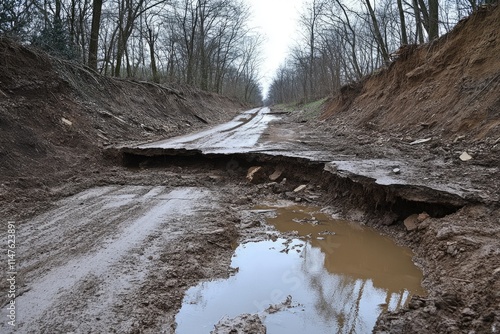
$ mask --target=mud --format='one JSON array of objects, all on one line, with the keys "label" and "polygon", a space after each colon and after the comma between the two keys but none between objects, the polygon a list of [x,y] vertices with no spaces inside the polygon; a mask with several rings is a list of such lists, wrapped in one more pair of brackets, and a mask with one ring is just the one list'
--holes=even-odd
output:
[{"label": "mud", "polygon": [[[498,296],[488,291],[497,291],[495,278],[500,264],[498,253],[498,204],[497,200],[498,166],[482,161],[479,156],[473,163],[466,163],[450,156],[441,157],[425,143],[413,145],[379,137],[373,141],[364,133],[336,128],[334,132],[323,131],[326,125],[320,122],[303,125],[299,113],[290,118],[282,115],[261,136],[259,150],[236,154],[207,154],[195,153],[193,159],[214,166],[237,166],[230,171],[243,178],[250,166],[262,166],[262,174],[257,183],[257,193],[262,200],[279,198],[318,204],[331,210],[335,215],[375,227],[380,231],[392,237],[398,244],[410,247],[416,254],[414,260],[424,271],[424,286],[428,292],[427,297],[414,297],[406,310],[382,313],[374,331],[399,333],[412,332],[450,332],[491,331],[498,327]],[[183,152],[176,151],[176,157],[157,151],[144,150],[143,156],[124,150],[125,161],[132,164],[148,164],[163,166],[185,159]],[[410,231],[403,222],[416,214],[426,218]],[[282,173],[275,183],[266,179],[277,171]],[[453,308],[442,307],[451,292]],[[448,150],[459,151],[461,143],[449,145]],[[435,230],[437,225],[444,222],[447,228]],[[294,191],[299,185],[306,185],[299,193]],[[242,238],[255,238],[243,231]],[[336,156],[332,163],[324,162]]]},{"label": "mud", "polygon": [[[251,213],[257,205],[282,201],[305,202],[322,208],[325,213],[375,227],[401,245],[410,247],[415,253],[414,260],[423,271],[423,286],[427,292],[426,297],[413,297],[406,308],[381,313],[374,331],[400,333],[409,332],[490,332],[498,325],[498,290],[500,229],[498,225],[499,209],[478,197],[471,201],[457,194],[397,184],[379,184],[372,178],[340,175],[326,170],[323,162],[254,152],[243,155],[140,156],[128,155],[128,167],[115,167],[76,176],[72,181],[51,189],[51,197],[38,199],[31,204],[26,201],[10,203],[10,209],[24,207],[17,214],[8,216],[20,227],[18,240],[29,239],[29,243],[21,243],[22,251],[18,262],[20,305],[36,311],[26,320],[19,318],[19,332],[77,332],[174,333],[176,326],[175,317],[181,307],[186,290],[202,281],[228,277],[233,274],[230,265],[235,243],[258,241],[268,238],[265,219],[260,213]],[[188,188],[203,195],[193,204],[205,210],[181,210],[179,218],[169,215],[169,201],[177,211]],[[432,215],[411,232],[406,230],[403,219],[425,211]],[[282,115],[268,130],[301,127],[294,119]],[[263,166],[261,180],[251,183],[246,180],[247,169],[252,166]],[[487,174],[477,186],[492,187],[495,181]],[[61,287],[51,283],[50,277],[70,277],[61,281]],[[278,170],[281,174],[274,183],[267,178]],[[366,144],[364,154],[369,155],[373,148]],[[151,220],[141,220],[149,211]],[[381,148],[397,156],[393,149]],[[131,229],[144,224],[145,229]],[[350,143],[338,141],[340,147]],[[375,260],[384,260],[383,254]]]}]

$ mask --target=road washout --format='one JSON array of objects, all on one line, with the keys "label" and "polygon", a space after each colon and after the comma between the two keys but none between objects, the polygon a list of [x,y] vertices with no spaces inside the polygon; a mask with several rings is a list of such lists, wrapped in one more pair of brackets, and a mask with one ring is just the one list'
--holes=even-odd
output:
[{"label": "road washout", "polygon": [[[344,179],[371,188],[382,189],[387,195],[406,201],[435,204],[457,209],[467,203],[466,197],[475,196],[478,192],[474,190],[467,193],[463,186],[439,182],[439,177],[433,182],[427,177],[419,177],[428,171],[409,164],[387,159],[369,160],[357,159],[341,160],[333,153],[326,150],[321,152],[308,150],[308,146],[287,137],[273,138],[266,136],[269,122],[278,121],[279,117],[266,118],[271,112],[269,108],[252,109],[244,114],[243,119],[239,117],[228,123],[194,134],[142,145],[112,148],[113,154],[120,157],[125,165],[136,166],[147,163],[157,163],[168,162],[173,157],[189,157],[193,160],[228,160],[239,168],[262,164],[273,166],[278,164],[298,167],[304,165],[316,170],[316,174],[326,171],[338,179]],[[404,168],[404,173],[394,173],[395,168]],[[244,116],[251,115],[250,121]],[[275,131],[272,126],[270,131]]]},{"label": "road washout", "polygon": [[[339,95],[331,98],[321,121],[315,120],[298,105],[292,114],[283,114],[265,129],[257,144],[270,144],[239,156],[201,155],[199,150],[185,150],[183,156],[154,154],[152,148],[138,154],[122,152],[123,161],[132,168],[115,165],[113,150],[102,151],[103,146],[122,145],[124,141],[142,141],[181,133],[228,119],[241,107],[235,101],[185,87],[171,87],[103,77],[82,68],[3,39],[4,53],[0,63],[1,89],[5,98],[0,100],[2,157],[0,191],[2,215],[15,222],[21,237],[30,234],[23,229],[41,212],[46,212],[63,205],[58,200],[98,187],[128,187],[205,188],[216,193],[221,209],[203,212],[204,218],[195,218],[197,229],[181,230],[185,223],[176,222],[182,232],[150,254],[153,270],[131,281],[132,288],[118,297],[112,308],[101,308],[99,314],[82,312],[93,299],[114,288],[106,285],[107,276],[95,277],[78,283],[62,304],[62,316],[41,321],[35,332],[78,332],[171,333],[175,331],[175,315],[180,308],[184,292],[201,281],[226,277],[232,273],[229,266],[235,240],[253,240],[263,229],[265,222],[247,212],[257,205],[287,201],[315,204],[335,215],[372,226],[415,251],[414,261],[423,269],[427,297],[413,297],[407,308],[381,314],[373,331],[383,333],[498,333],[500,314],[500,244],[499,97],[499,5],[484,6],[437,41],[403,49],[397,61],[361,82],[343,87]],[[69,250],[65,256],[57,255],[61,263],[75,255],[99,251],[91,244],[109,225],[106,218],[79,232],[92,238],[81,239],[67,232],[53,244],[42,246],[33,238],[29,249],[33,259],[58,249]],[[40,261],[39,266],[21,271],[18,294],[22,297],[37,278],[57,267],[49,258]],[[353,162],[364,161],[361,167],[380,169],[374,177],[340,165],[338,176],[322,170],[330,161]],[[134,268],[143,259],[139,249],[128,263],[122,262],[110,271],[126,277],[126,267]],[[262,330],[262,322],[251,314],[219,324],[222,329],[240,320]],[[409,179],[418,189],[406,184],[378,185],[379,175]],[[262,167],[249,184],[246,179],[248,167]],[[71,231],[71,221],[59,222],[59,228]],[[289,157],[292,150],[300,151],[304,159]],[[458,158],[465,153],[473,158],[465,162]],[[8,290],[5,279],[0,284],[3,292]],[[426,188],[435,189],[432,196],[426,194]],[[42,274],[29,275],[31,269]],[[451,194],[444,202],[439,198]],[[5,239],[5,229],[0,234]]]},{"label": "road washout", "polygon": [[[383,312],[373,331],[401,333],[414,331],[451,333],[463,330],[491,331],[498,327],[500,317],[498,313],[499,297],[498,293],[491,296],[488,291],[499,291],[497,277],[500,273],[498,210],[498,194],[495,190],[497,180],[488,176],[498,174],[498,168],[476,161],[466,164],[447,156],[441,157],[425,143],[417,145],[385,139],[381,133],[375,140],[362,131],[318,131],[328,125],[320,123],[305,124],[295,115],[283,115],[274,120],[266,129],[253,149],[244,148],[230,154],[209,153],[207,147],[202,150],[159,148],[152,144],[148,148],[120,147],[113,153],[127,166],[137,168],[164,168],[171,165],[191,166],[200,164],[223,169],[232,176],[239,176],[256,185],[259,196],[314,203],[331,208],[332,213],[344,218],[375,227],[381,232],[391,236],[399,244],[409,246],[416,254],[414,259],[424,272],[424,286],[429,292],[428,297],[413,297],[408,308],[392,312]],[[249,237],[244,232],[242,238]]]}]

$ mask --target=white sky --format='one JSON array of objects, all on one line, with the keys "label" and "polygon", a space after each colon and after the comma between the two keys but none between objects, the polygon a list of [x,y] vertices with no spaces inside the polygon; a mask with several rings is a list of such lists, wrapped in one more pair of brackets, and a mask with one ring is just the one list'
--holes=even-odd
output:
[{"label": "white sky", "polygon": [[299,12],[305,0],[245,0],[251,8],[252,15],[251,17],[250,26],[256,28],[264,37],[265,41],[262,47],[262,53],[261,78],[260,82],[263,87],[265,96],[277,68],[282,64],[286,57],[290,48],[296,38],[297,27],[297,23],[299,16]]}]

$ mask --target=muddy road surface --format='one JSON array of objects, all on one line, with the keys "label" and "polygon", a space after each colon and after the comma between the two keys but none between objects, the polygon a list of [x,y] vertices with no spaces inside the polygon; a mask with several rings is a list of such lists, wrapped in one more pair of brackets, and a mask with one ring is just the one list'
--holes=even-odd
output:
[{"label": "muddy road surface", "polygon": [[[147,305],[147,302],[137,288],[160,268],[172,266],[186,267],[196,265],[197,259],[179,258],[175,261],[169,259],[179,255],[165,250],[179,243],[187,248],[194,247],[193,252],[200,245],[190,245],[186,240],[189,236],[215,242],[219,236],[228,233],[224,226],[219,227],[213,213],[223,209],[219,202],[218,193],[225,193],[222,189],[210,189],[203,187],[126,186],[107,186],[90,189],[56,203],[55,208],[22,225],[17,235],[19,242],[17,249],[19,255],[17,270],[19,279],[25,282],[19,289],[16,301],[16,332],[107,332],[112,328],[119,332],[128,331],[135,320],[128,317],[131,313],[129,299],[133,297]],[[3,321],[2,333],[8,332],[10,327]],[[8,318],[5,306],[1,318]],[[162,282],[168,284],[168,277]],[[195,269],[203,271],[202,267]]]},{"label": "muddy road surface", "polygon": [[[2,295],[1,333],[176,333],[176,316],[186,302],[194,307],[203,297],[186,294],[201,284],[238,277],[239,268],[231,264],[233,255],[250,243],[273,242],[272,246],[263,245],[277,258],[291,253],[300,264],[314,254],[314,260],[330,283],[338,236],[348,233],[323,228],[323,215],[349,221],[355,231],[369,227],[414,251],[413,260],[423,277],[421,289],[411,295],[399,292],[396,302],[389,297],[374,304],[375,311],[369,311],[360,300],[374,300],[362,292],[357,281],[337,273],[336,282],[349,281],[359,296],[357,306],[370,320],[359,320],[352,308],[340,304],[330,309],[327,301],[337,292],[321,288],[322,308],[334,310],[329,314],[344,330],[356,328],[361,332],[400,333],[476,333],[497,332],[500,327],[500,235],[498,199],[498,167],[478,160],[464,164],[435,150],[426,143],[414,145],[337,128],[327,129],[322,123],[307,124],[280,111],[258,108],[243,113],[230,122],[190,135],[159,141],[110,148],[107,153],[117,163],[114,168],[76,179],[65,187],[53,190],[62,194],[60,199],[32,217],[10,219],[16,227],[16,277],[15,328],[7,323],[9,297]],[[282,294],[258,310],[248,310],[205,327],[204,332],[227,333],[235,329],[249,333],[264,333],[270,320],[310,311],[307,304]],[[280,208],[298,204],[315,207],[307,217],[291,218],[278,229],[268,219],[279,216]],[[344,308],[356,315],[350,323],[339,310]],[[378,257],[388,257],[399,250],[392,245],[389,252]],[[326,241],[334,242],[328,253],[323,247]],[[382,270],[392,262],[388,259],[378,266]],[[236,292],[231,302],[239,304],[240,297]],[[301,233],[305,223],[312,232]],[[10,287],[3,281],[2,289],[7,291]],[[350,292],[342,290],[342,295],[351,296]],[[369,285],[372,280],[368,277],[363,280]]]},{"label": "muddy road surface", "polygon": [[245,112],[238,116],[233,120],[207,130],[188,135],[151,143],[138,146],[139,149],[159,148],[164,149],[195,150],[199,150],[205,154],[214,153],[226,154],[232,153],[253,151],[259,149],[258,141],[270,122],[276,118],[271,113],[269,108],[257,108]]}]

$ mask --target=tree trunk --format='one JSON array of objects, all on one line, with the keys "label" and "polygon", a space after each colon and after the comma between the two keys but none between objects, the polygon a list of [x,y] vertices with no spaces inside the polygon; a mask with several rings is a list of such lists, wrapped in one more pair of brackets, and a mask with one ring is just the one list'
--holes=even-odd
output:
[{"label": "tree trunk", "polygon": [[372,20],[375,38],[378,44],[383,58],[385,63],[389,63],[389,56],[386,45],[385,44],[381,34],[377,19],[373,9],[371,5],[370,0],[365,0],[366,5],[369,11],[370,16]]},{"label": "tree trunk", "polygon": [[97,71],[97,62],[98,42],[100,26],[100,22],[102,7],[102,0],[93,0],[93,10],[91,32],[89,46],[88,66],[93,69]]},{"label": "tree trunk", "polygon": [[151,28],[148,29],[149,37],[149,45],[151,61],[151,68],[153,79],[154,82],[158,83],[159,79],[157,69],[155,56],[154,43],[155,39]]},{"label": "tree trunk", "polygon": [[121,28],[118,34],[117,44],[116,61],[114,70],[113,75],[118,78],[121,74],[121,65],[124,52],[123,39],[123,32]]},{"label": "tree trunk", "polygon": [[408,44],[408,40],[406,28],[406,24],[405,20],[404,11],[402,3],[402,0],[397,0],[397,2],[399,13],[400,18],[401,34],[401,42],[403,45],[407,45]]},{"label": "tree trunk", "polygon": [[415,15],[416,25],[416,35],[418,39],[418,43],[422,44],[423,42],[424,44],[423,30],[423,26],[421,17],[419,7],[417,0],[413,0],[413,6]]},{"label": "tree trunk", "polygon": [[428,4],[429,10],[428,9],[429,19],[429,27],[428,32],[430,41],[435,39],[438,38],[439,32],[439,7],[438,0],[428,0]]}]

